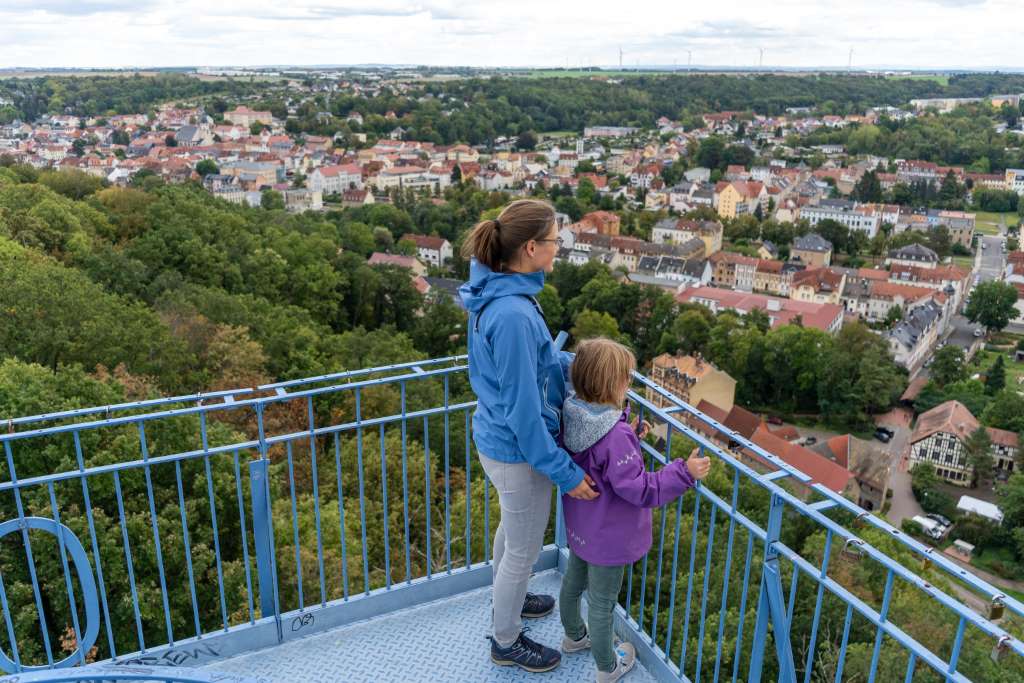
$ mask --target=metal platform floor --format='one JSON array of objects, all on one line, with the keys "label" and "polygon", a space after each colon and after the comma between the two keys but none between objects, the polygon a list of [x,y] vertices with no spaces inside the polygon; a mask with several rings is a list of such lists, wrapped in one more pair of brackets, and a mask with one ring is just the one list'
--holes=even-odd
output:
[{"label": "metal platform floor", "polygon": [[[327,631],[271,648],[212,662],[205,669],[263,678],[280,683],[383,683],[387,682],[462,683],[531,681],[535,683],[577,682],[594,681],[596,669],[589,651],[564,656],[559,669],[543,674],[533,674],[511,667],[498,667],[491,662],[485,637],[490,631],[490,586]],[[537,641],[554,647],[561,641],[562,631],[557,610],[546,618],[526,621]],[[558,595],[561,574],[552,569],[536,575],[529,584],[532,591]],[[638,661],[634,670],[621,680],[625,683],[655,683]]]}]

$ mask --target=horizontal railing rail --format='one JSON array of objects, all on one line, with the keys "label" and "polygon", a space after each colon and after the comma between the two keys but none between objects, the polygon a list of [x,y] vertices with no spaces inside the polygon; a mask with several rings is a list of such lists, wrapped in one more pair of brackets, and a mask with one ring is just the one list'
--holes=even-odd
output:
[{"label": "horizontal railing rail", "polygon": [[[243,389],[11,419],[0,464],[0,667],[9,672],[44,670],[104,661],[111,666],[195,665],[490,583],[490,542],[497,504],[470,444],[475,400],[468,385],[464,355],[339,373]],[[638,374],[628,400],[662,437],[641,446],[652,469],[696,447],[715,457],[719,471],[694,492],[654,512],[654,543],[649,553],[629,569],[620,602],[620,631],[637,644],[645,666],[663,680],[751,679],[840,680],[853,669],[869,680],[884,680],[897,666],[904,680],[923,680],[932,672],[943,680],[970,680],[990,661],[1013,670],[1024,662],[1024,647],[1018,637],[1024,605],[930,549]],[[558,515],[537,568],[563,564],[567,553]],[[962,601],[953,583],[1008,615],[981,615]],[[908,613],[907,603],[913,602],[945,630],[932,634]],[[930,582],[905,564],[906,556],[929,559]],[[755,454],[775,470],[761,473],[743,453]],[[721,439],[709,438],[693,427],[697,422]],[[939,588],[935,576],[952,583]]]}]

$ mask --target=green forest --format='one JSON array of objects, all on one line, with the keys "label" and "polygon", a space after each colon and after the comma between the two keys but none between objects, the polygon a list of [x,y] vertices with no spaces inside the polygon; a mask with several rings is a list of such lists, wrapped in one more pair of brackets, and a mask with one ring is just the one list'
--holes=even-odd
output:
[{"label": "green forest", "polygon": [[[411,231],[445,236],[458,246],[470,226],[506,203],[509,197],[461,184],[448,189],[441,205],[424,197],[396,195],[391,203],[313,215],[235,206],[214,198],[196,184],[169,186],[145,176],[130,187],[110,187],[82,173],[42,171],[7,163],[0,172],[0,418],[239,387],[461,353],[465,348],[465,315],[446,295],[422,297],[404,270],[366,264],[372,251],[398,250],[401,236]],[[341,597],[467,563],[484,561],[498,508],[468,445],[468,410],[342,433],[310,439],[308,428],[472,401],[464,374],[446,380],[437,377],[274,403],[261,415],[227,405],[203,418],[181,416],[137,426],[109,427],[13,443],[0,465],[0,481],[133,462],[144,442],[152,458],[195,450],[196,457],[90,476],[87,487],[77,476],[0,495],[0,519],[17,518],[19,503],[30,516],[61,517],[96,559],[108,591],[95,660],[261,617],[250,533],[239,513],[250,509],[248,462],[259,456],[257,447],[216,449],[269,436],[283,437],[268,449],[280,603],[283,611]],[[707,310],[679,305],[664,290],[628,285],[602,265],[558,265],[539,298],[553,330],[571,329],[577,339],[602,333],[632,344],[643,364],[661,351],[700,350],[738,379],[740,403],[826,413],[841,425],[858,426],[900,394],[905,382],[880,339],[856,323],[834,338],[797,325],[769,330],[765,316],[710,315]],[[902,585],[893,598],[893,620],[942,653],[954,630],[947,614]],[[9,602],[33,606],[32,585],[19,536],[1,539],[0,570]],[[980,681],[1020,680],[1020,662],[997,666],[988,658],[992,643],[970,631],[961,669]],[[681,594],[690,578],[684,571],[673,579],[667,566],[646,572],[646,616],[667,624],[672,580]],[[756,602],[738,606],[746,539],[740,537],[731,560],[725,645],[742,619],[749,639]],[[813,659],[817,670],[833,671],[845,610],[828,599]],[[48,596],[64,596],[63,570],[52,537],[31,535],[40,580]],[[15,612],[13,625],[23,662],[46,662],[38,617],[32,607]],[[67,603],[51,598],[43,606],[55,659],[76,648]],[[876,606],[886,578],[866,561],[832,573]],[[794,518],[786,524],[785,544],[814,564],[824,545],[823,532]],[[864,672],[870,665],[875,631],[854,618],[846,670]],[[798,657],[806,658],[814,582],[800,580],[794,631]],[[721,601],[728,520],[717,516],[708,605]],[[701,647],[696,622],[687,629],[687,659],[703,647],[705,667],[714,659],[719,609],[709,609]],[[753,519],[763,521],[767,502],[762,488],[745,481],[740,506]],[[692,529],[692,497],[663,513],[669,529]],[[917,571],[919,567],[892,539],[864,536]],[[677,657],[684,637],[682,601],[676,600],[671,650]],[[707,485],[728,500],[732,477],[721,467]],[[897,671],[906,661],[897,649],[885,646],[882,671]],[[710,531],[706,509],[693,540],[701,558]],[[649,220],[627,212],[622,225],[636,232]],[[756,545],[750,576],[758,577],[762,548]],[[157,561],[154,527],[158,528],[164,566]],[[635,593],[643,577],[639,566],[630,581]],[[0,647],[11,652],[7,632],[0,628]],[[135,581],[139,615],[126,587]],[[464,277],[467,264],[457,259],[454,275]],[[687,449],[684,438],[675,439],[672,452]],[[172,584],[165,598],[160,575]],[[922,671],[915,680],[939,680]]]}]

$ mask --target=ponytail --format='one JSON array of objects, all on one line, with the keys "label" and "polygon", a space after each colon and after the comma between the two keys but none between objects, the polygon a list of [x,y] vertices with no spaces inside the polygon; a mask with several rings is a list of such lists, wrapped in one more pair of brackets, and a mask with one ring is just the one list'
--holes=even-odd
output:
[{"label": "ponytail", "polygon": [[502,271],[507,263],[512,260],[519,248],[530,240],[544,238],[555,218],[555,213],[551,204],[535,199],[516,200],[508,205],[496,219],[481,221],[473,227],[462,248],[463,258],[472,258],[496,272]]}]

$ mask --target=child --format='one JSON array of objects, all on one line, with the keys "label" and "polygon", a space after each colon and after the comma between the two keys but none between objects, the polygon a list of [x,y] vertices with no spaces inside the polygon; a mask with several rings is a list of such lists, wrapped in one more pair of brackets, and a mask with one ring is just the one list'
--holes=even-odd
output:
[{"label": "child", "polygon": [[[563,496],[562,503],[570,555],[559,598],[560,613],[565,635],[561,648],[569,654],[590,647],[598,669],[597,683],[616,682],[635,665],[635,649],[627,642],[613,648],[613,614],[626,567],[644,556],[652,544],[652,508],[671,502],[709,473],[710,459],[691,456],[687,463],[677,459],[654,473],[646,470],[638,436],[630,425],[628,408],[622,409],[636,363],[632,353],[621,344],[600,338],[580,342],[570,372],[575,394],[564,403],[562,441],[573,459],[594,481],[601,496],[590,502]],[[580,604],[583,591],[588,592],[589,630],[581,618]],[[644,422],[641,435],[650,427]]]}]

